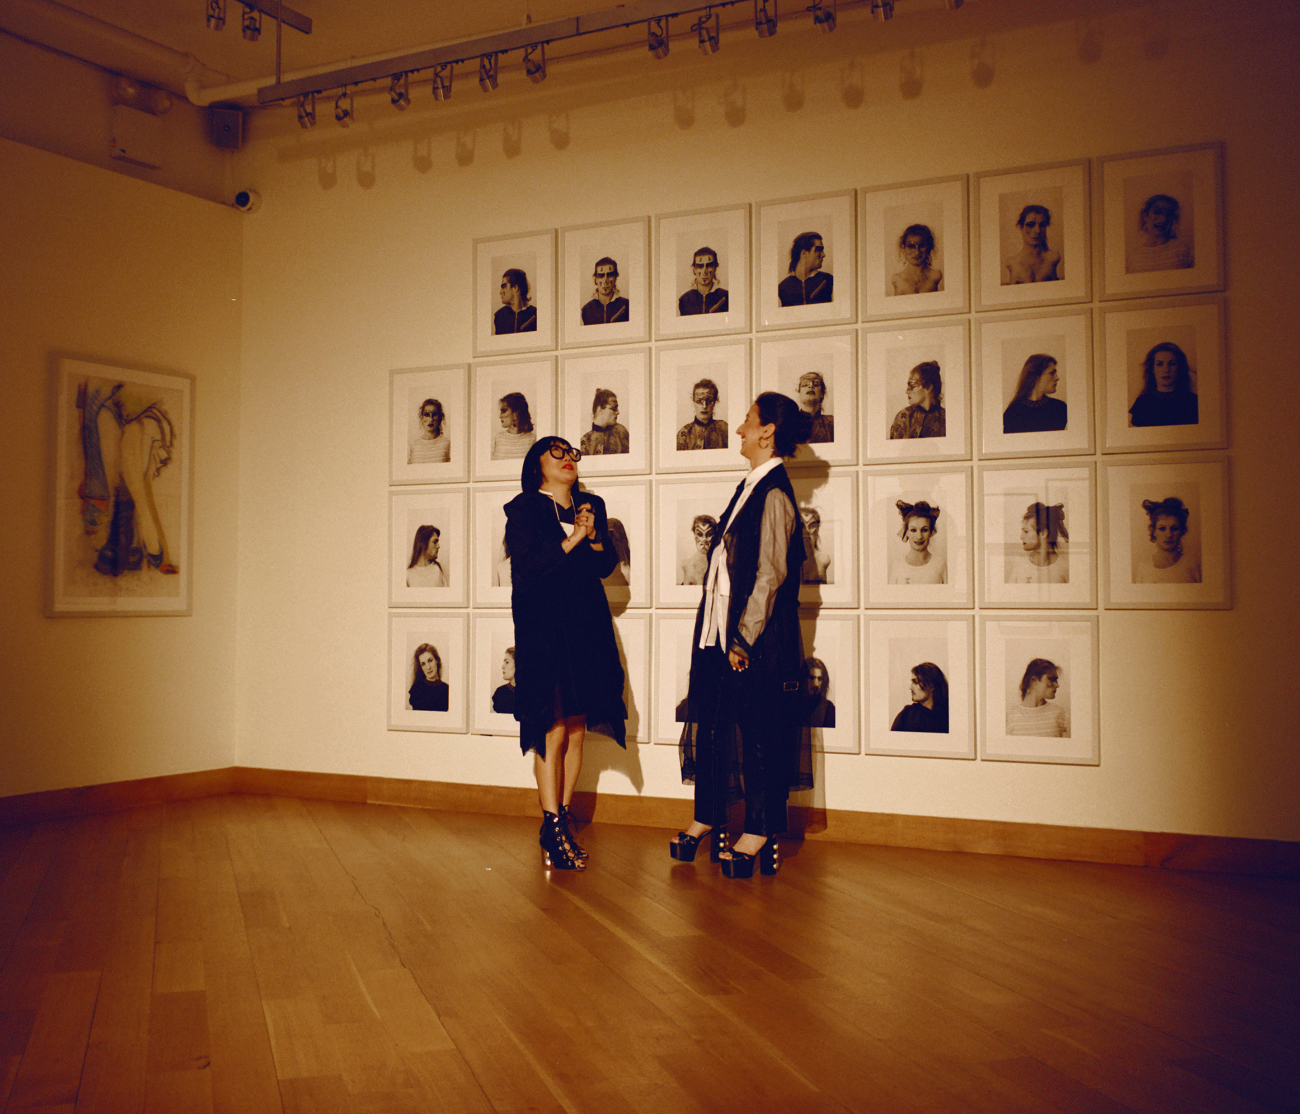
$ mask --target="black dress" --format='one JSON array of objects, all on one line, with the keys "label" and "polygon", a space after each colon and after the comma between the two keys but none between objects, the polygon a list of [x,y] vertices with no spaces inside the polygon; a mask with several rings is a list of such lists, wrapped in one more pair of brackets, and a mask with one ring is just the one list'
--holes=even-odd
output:
[{"label": "black dress", "polygon": [[890,731],[928,733],[949,733],[949,724],[947,706],[931,709],[922,704],[913,702],[902,709],[894,719]]},{"label": "black dress", "polygon": [[506,543],[510,554],[516,673],[514,715],[520,726],[520,749],[545,755],[545,734],[558,718],[586,715],[588,729],[609,735],[625,747],[624,674],[602,580],[618,566],[618,557],[607,535],[607,517],[603,500],[591,493],[573,491],[574,506],[590,503],[604,552],[594,551],[586,538],[566,555],[561,545],[571,532],[575,510],[563,508],[542,492],[523,492],[506,505]]},{"label": "black dress", "polygon": [[1134,427],[1142,427],[1199,424],[1198,396],[1193,392],[1185,390],[1168,392],[1141,392],[1130,409],[1130,424]]},{"label": "black dress", "polygon": [[1003,421],[1003,434],[1059,431],[1067,429],[1068,405],[1060,400],[1045,396],[1035,401],[1013,400],[1004,412]]},{"label": "black dress", "polygon": [[421,674],[417,675],[408,692],[409,700],[412,710],[423,711],[447,711],[449,707],[449,686],[441,680],[430,682]]}]

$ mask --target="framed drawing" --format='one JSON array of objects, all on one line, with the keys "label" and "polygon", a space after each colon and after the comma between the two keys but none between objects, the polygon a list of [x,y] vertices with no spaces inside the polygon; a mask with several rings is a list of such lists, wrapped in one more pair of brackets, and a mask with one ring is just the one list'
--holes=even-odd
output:
[{"label": "framed drawing", "polygon": [[734,475],[727,478],[704,480],[694,479],[664,480],[657,485],[656,527],[655,536],[656,605],[660,607],[698,607],[707,566],[707,551],[721,519],[743,475]]},{"label": "framed drawing", "polygon": [[866,561],[866,592],[868,607],[973,607],[970,475],[969,469],[918,468],[907,470],[880,470],[867,473],[864,503],[864,530],[868,551]]},{"label": "framed drawing", "polygon": [[974,216],[976,238],[975,277],[978,310],[1056,305],[1089,301],[1090,293],[1089,163],[1084,159],[1074,162],[975,174]]},{"label": "framed drawing", "polygon": [[747,339],[687,345],[660,345],[656,352],[656,470],[660,472],[732,470],[742,463],[735,431],[742,423],[753,400],[749,377],[749,343]]},{"label": "framed drawing", "polygon": [[851,323],[857,321],[855,215],[854,191],[850,190],[801,198],[767,202],[757,206],[757,248],[754,271],[756,317],[758,330]]},{"label": "framed drawing", "polygon": [[1101,158],[1097,195],[1102,216],[1098,267],[1104,299],[1223,290],[1224,283],[1223,143]]},{"label": "framed drawing", "polygon": [[981,759],[1085,765],[1099,765],[1097,622],[1095,615],[1061,620],[1053,618],[999,619],[981,617],[981,659],[983,666],[983,692],[980,755]]},{"label": "framed drawing", "polygon": [[859,190],[861,197],[861,273],[863,285],[863,320],[876,320],[968,312],[970,307],[967,241],[968,179],[960,176]]},{"label": "framed drawing", "polygon": [[473,348],[475,357],[502,356],[549,350],[556,348],[556,234],[553,229],[509,237],[474,239],[474,307]]},{"label": "framed drawing", "polygon": [[475,364],[472,370],[472,406],[474,434],[474,480],[519,479],[523,457],[542,431],[557,429],[554,356],[524,361]]},{"label": "framed drawing", "polygon": [[1096,607],[1095,573],[1094,465],[1090,462],[1068,467],[984,468],[981,473],[980,512],[982,567],[981,606],[1016,607]]},{"label": "framed drawing", "polygon": [[686,713],[690,665],[695,617],[694,613],[681,612],[677,613],[655,613],[654,618],[654,635],[653,738],[656,743],[676,745],[679,740]]},{"label": "framed drawing", "polygon": [[393,370],[390,375],[390,485],[464,481],[468,479],[469,444],[468,365],[460,364],[440,367]]},{"label": "framed drawing", "polygon": [[1229,541],[1228,464],[1222,457],[1111,464],[1105,471],[1106,543],[1109,560],[1106,581],[1107,608],[1226,609],[1232,606]]},{"label": "framed drawing", "polygon": [[500,483],[473,487],[471,495],[473,602],[475,607],[509,607],[511,603],[511,566],[505,539],[505,520],[504,505],[521,492],[520,483]]},{"label": "framed drawing", "polygon": [[977,321],[977,341],[980,456],[1007,457],[1082,454],[1093,452],[1091,329],[1090,311],[1086,308],[1061,312],[1018,314]]},{"label": "framed drawing", "polygon": [[799,446],[791,464],[854,464],[857,459],[857,404],[856,339],[851,331],[807,334],[787,339],[759,339],[757,353],[756,394],[766,391],[777,391],[795,400],[811,419],[811,430],[808,442]]},{"label": "framed drawing", "polygon": [[583,452],[579,474],[591,476],[649,472],[649,445],[651,428],[648,349],[634,348],[598,354],[561,356],[561,424],[562,434]]},{"label": "framed drawing", "polygon": [[652,656],[650,615],[623,613],[614,619],[615,634],[625,675],[624,699],[628,714],[626,725],[626,738],[628,742],[651,742],[652,704],[650,679]]},{"label": "framed drawing", "polygon": [[519,726],[514,717],[515,703],[515,688],[514,629],[511,615],[496,614],[474,614],[471,619],[472,628],[469,730],[475,734],[519,736]]},{"label": "framed drawing", "polygon": [[897,462],[970,459],[969,326],[964,322],[908,328],[882,325],[862,331],[863,362],[865,366],[865,457],[870,462]]},{"label": "framed drawing", "polygon": [[811,732],[813,746],[823,752],[859,753],[859,693],[860,689],[859,626],[857,616],[800,611],[800,621],[804,655],[803,726]]},{"label": "framed drawing", "polygon": [[561,321],[561,343],[568,347],[648,342],[650,333],[649,224],[647,217],[629,220],[561,229],[561,286],[563,293],[563,311]]},{"label": "framed drawing", "polygon": [[970,616],[939,616],[923,619],[867,618],[867,666],[866,690],[868,711],[864,751],[873,754],[975,759],[973,624]]},{"label": "framed drawing", "polygon": [[467,494],[465,490],[427,489],[407,489],[390,492],[390,570],[389,607],[465,606],[468,601],[468,541]]},{"label": "framed drawing", "polygon": [[1226,447],[1226,345],[1224,335],[1224,298],[1212,297],[1106,306],[1100,312],[1098,343],[1104,452]]},{"label": "framed drawing", "polygon": [[750,326],[750,206],[746,204],[728,208],[716,208],[664,215],[655,219],[656,265],[656,338],[665,339],[747,332]]},{"label": "framed drawing", "polygon": [[650,537],[650,505],[649,484],[645,480],[601,482],[593,486],[581,481],[580,489],[593,491],[605,501],[611,541],[620,558],[619,566],[603,581],[608,601],[617,615],[626,607],[650,607],[652,597],[652,567]]},{"label": "framed drawing", "polygon": [[461,733],[467,732],[467,707],[469,696],[468,624],[465,613],[430,611],[415,613],[389,613],[389,729]]},{"label": "framed drawing", "polygon": [[193,512],[194,378],[188,374],[132,369],[56,355],[52,364],[55,437],[47,614],[51,617],[192,615],[192,526]]},{"label": "framed drawing", "polygon": [[828,607],[858,607],[858,543],[856,474],[823,474],[797,470],[790,476],[803,522],[803,537],[806,556],[801,572],[800,602],[804,605],[818,604]]}]

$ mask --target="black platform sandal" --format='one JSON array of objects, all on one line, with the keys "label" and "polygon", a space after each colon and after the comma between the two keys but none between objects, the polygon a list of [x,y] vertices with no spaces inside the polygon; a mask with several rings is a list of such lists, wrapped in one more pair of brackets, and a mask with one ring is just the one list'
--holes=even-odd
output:
[{"label": "black platform sandal", "polygon": [[697,837],[689,835],[682,830],[670,842],[670,856],[675,860],[683,862],[693,862],[700,842],[706,834],[710,836],[710,861],[719,862],[722,854],[730,845],[729,834],[725,828],[715,827]]},{"label": "black platform sandal", "polygon": [[567,837],[559,815],[545,810],[539,834],[543,869],[582,870],[586,869],[586,862],[577,858]]},{"label": "black platform sandal", "polygon": [[777,841],[770,837],[765,844],[755,853],[749,854],[733,850],[728,851],[721,859],[722,874],[727,878],[746,879],[753,877],[754,863],[758,862],[761,875],[775,875],[779,869],[780,862]]}]

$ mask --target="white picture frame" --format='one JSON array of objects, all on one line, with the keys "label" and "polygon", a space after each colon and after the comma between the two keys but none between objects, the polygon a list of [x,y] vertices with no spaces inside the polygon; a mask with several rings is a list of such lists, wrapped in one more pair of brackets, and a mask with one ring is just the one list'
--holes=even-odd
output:
[{"label": "white picture frame", "polygon": [[622,538],[615,536],[615,526],[609,528],[616,551],[624,544],[628,546],[630,561],[623,562],[603,581],[608,602],[617,615],[626,607],[645,608],[651,605],[653,593],[653,560],[650,525],[650,486],[647,480],[603,481],[593,485],[584,480],[580,482],[580,489],[590,491],[604,499],[609,522],[618,522],[623,534]]},{"label": "white picture frame", "polygon": [[[402,488],[390,492],[389,567],[389,607],[462,607],[467,604],[469,583],[467,491],[463,489],[429,488]],[[437,547],[433,562],[428,560],[430,544]],[[426,551],[417,556],[416,548]]]},{"label": "white picture frame", "polygon": [[473,607],[480,608],[511,606],[511,569],[509,556],[505,546],[505,504],[521,492],[519,482],[475,485],[471,492]]},{"label": "white picture frame", "polygon": [[656,744],[675,745],[679,743],[686,713],[695,613],[684,612],[656,612],[653,616],[654,675],[653,692],[653,739]]},{"label": "white picture frame", "polygon": [[[476,358],[514,355],[555,349],[558,290],[556,279],[556,231],[550,229],[504,237],[478,238],[473,241],[473,351]],[[519,312],[501,313],[507,306],[502,302],[501,292],[506,270],[523,270],[528,289],[527,303]],[[531,315],[534,328],[513,332],[518,326],[527,324]],[[522,293],[523,285],[517,282],[513,286]]]},{"label": "white picture frame", "polygon": [[507,679],[505,660],[515,643],[512,615],[497,612],[488,614],[475,613],[470,616],[472,673],[470,687],[469,732],[478,735],[519,736],[519,725],[513,714],[514,705],[513,678]]},{"label": "white picture frame", "polygon": [[[657,472],[690,472],[732,470],[742,464],[736,432],[754,399],[750,383],[750,341],[738,340],[656,345],[655,396],[655,467]],[[693,400],[695,389],[707,379],[718,389],[709,423],[717,423],[717,447],[691,447],[692,440],[708,439],[713,431],[702,426],[698,439],[689,437],[699,416]],[[701,388],[702,397],[708,397],[708,388]]]},{"label": "white picture frame", "polygon": [[[656,340],[749,332],[751,317],[750,205],[746,204],[658,215],[654,221],[655,246]],[[700,249],[712,250],[717,266],[714,287],[697,302],[683,306],[681,299],[694,288],[693,262]],[[713,293],[714,289],[727,291],[725,302]]]},{"label": "white picture frame", "polygon": [[[969,468],[948,467],[873,470],[865,475],[863,517],[867,554],[865,563],[865,590],[867,606],[883,608],[962,608],[974,606],[973,575],[973,535],[971,529],[971,477]],[[923,501],[940,510],[930,542],[931,561],[915,567],[907,560],[913,544],[902,536],[905,524],[898,503],[915,505]],[[944,569],[942,581],[933,582],[940,568]],[[914,567],[920,571],[917,576],[910,575]]]},{"label": "white picture frame", "polygon": [[800,605],[842,608],[858,607],[859,532],[858,521],[857,475],[851,472],[823,474],[812,470],[795,470],[790,476],[803,522],[803,538],[807,555],[801,570]]},{"label": "white picture frame", "polygon": [[[469,476],[469,364],[457,364],[437,367],[398,369],[390,371],[390,485],[464,482]],[[426,426],[423,417],[427,409],[430,425]],[[433,444],[440,437],[446,437],[446,443]],[[443,421],[436,425],[439,409]]]},{"label": "white picture frame", "polygon": [[[579,468],[580,476],[595,476],[645,473],[649,470],[652,421],[649,382],[649,349],[637,347],[598,353],[565,354],[561,356],[560,372],[561,434],[584,453]],[[593,423],[593,406],[598,391],[614,391],[618,408],[614,423],[606,426],[615,432],[615,437],[597,435]],[[592,451],[597,447],[604,449],[626,443],[626,452]]]},{"label": "white picture frame", "polygon": [[858,377],[857,372],[857,341],[853,330],[810,333],[778,338],[760,338],[757,342],[756,373],[756,395],[766,391],[777,391],[804,405],[801,393],[803,377],[810,374],[820,376],[824,387],[821,418],[829,418],[829,430],[825,422],[815,427],[809,442],[800,445],[788,464],[793,467],[814,464],[854,464],[857,460]]},{"label": "white picture frame", "polygon": [[[649,254],[649,218],[644,217],[563,228],[560,232],[562,306],[561,343],[565,348],[648,342],[650,338],[651,296]],[[614,297],[605,308],[599,301],[593,284],[596,265],[605,258],[613,259],[618,271]],[[589,302],[597,305],[602,316],[610,316],[609,322],[585,324],[584,309]],[[626,299],[626,307],[619,306],[619,299]]]},{"label": "white picture frame", "polygon": [[[868,462],[903,463],[917,461],[970,460],[971,454],[970,432],[972,408],[969,361],[969,324],[965,321],[870,327],[862,331],[861,341],[865,386],[863,458]],[[939,402],[944,412],[944,435],[927,432],[930,427],[920,424],[922,402],[909,414],[908,384],[912,375],[924,363],[938,363],[942,390]],[[898,431],[921,432],[919,436],[893,435]],[[913,413],[919,418],[909,421]]]},{"label": "white picture frame", "polygon": [[661,480],[657,485],[655,515],[655,602],[658,607],[696,608],[701,601],[705,568],[705,550],[695,545],[692,525],[698,516],[706,516],[714,521],[716,530],[743,474],[734,474],[725,478]]},{"label": "white picture frame", "polygon": [[[859,715],[861,666],[859,651],[860,624],[857,616],[812,609],[800,609],[800,623],[805,663],[803,696],[806,703],[803,729],[810,732],[813,748],[822,752],[856,754],[860,751]],[[825,671],[825,704],[819,699],[814,703],[812,689],[813,661],[821,662]],[[818,722],[814,723],[811,717],[815,711]]]},{"label": "white picture frame", "polygon": [[[855,195],[853,189],[804,197],[763,202],[757,206],[754,278],[756,328],[760,331],[801,327],[849,324],[857,321]],[[783,305],[779,285],[792,275],[791,255],[795,240],[803,233],[818,233],[821,239],[825,256],[813,278],[800,285],[801,294],[816,298],[828,292],[830,300]],[[815,282],[816,274],[834,278],[830,286]]]},{"label": "white picture frame", "polygon": [[[469,681],[468,625],[466,612],[439,611],[389,612],[389,676],[388,729],[466,734]],[[412,686],[417,650],[426,643],[435,647],[441,660],[440,675],[447,688],[447,709],[412,709],[409,692]]]},{"label": "white picture frame", "polygon": [[653,740],[653,703],[651,681],[653,656],[651,615],[647,613],[625,613],[614,615],[615,634],[625,675],[624,699],[628,717],[626,723],[626,740],[629,745],[639,742],[648,743]]},{"label": "white picture frame", "polygon": [[[473,421],[473,479],[478,480],[518,479],[528,447],[538,438],[557,428],[557,417],[554,356],[533,359],[473,364],[471,410]],[[527,403],[531,431],[508,430],[503,426],[501,410],[507,395],[522,395]],[[531,440],[520,436],[527,431],[532,433]],[[515,424],[519,425],[520,415],[514,415]]]}]

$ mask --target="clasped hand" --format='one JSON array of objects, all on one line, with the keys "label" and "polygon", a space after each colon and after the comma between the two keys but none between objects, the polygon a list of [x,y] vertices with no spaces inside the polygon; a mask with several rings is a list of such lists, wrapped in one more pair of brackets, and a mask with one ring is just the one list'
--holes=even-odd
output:
[{"label": "clasped hand", "polygon": [[569,537],[579,540],[583,537],[596,541],[595,517],[589,505],[584,505],[576,512],[573,528]]}]

